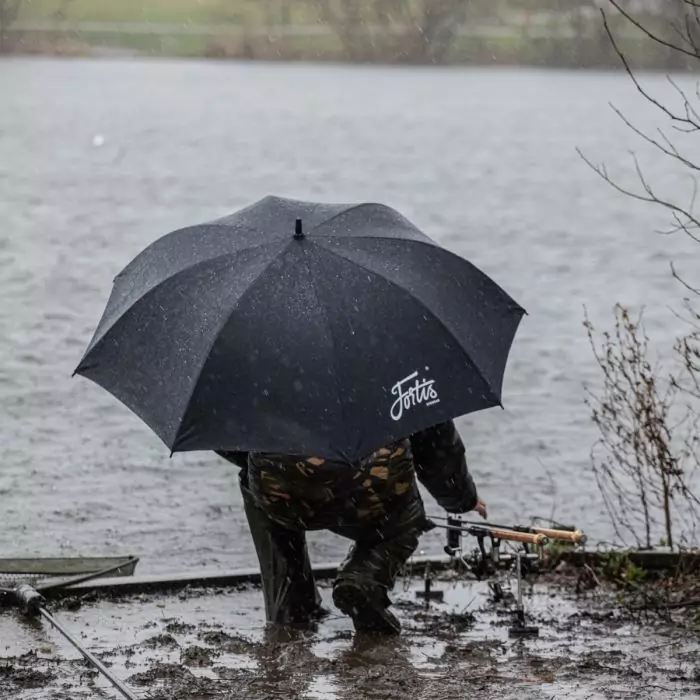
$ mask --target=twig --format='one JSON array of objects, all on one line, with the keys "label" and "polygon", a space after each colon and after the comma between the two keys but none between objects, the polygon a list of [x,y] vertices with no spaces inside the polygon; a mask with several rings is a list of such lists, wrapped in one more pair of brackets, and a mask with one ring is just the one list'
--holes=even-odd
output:
[{"label": "twig", "polygon": [[602,585],[596,574],[592,568],[588,564],[584,564],[584,569],[586,570],[593,580],[597,587],[601,587]]},{"label": "twig", "polygon": [[[648,93],[640,84],[630,66],[623,52],[619,47],[610,27],[608,21],[605,11],[601,9],[603,20],[604,28],[615,52],[621,61],[626,72],[632,81],[638,92],[646,99],[675,122],[687,124],[695,130],[700,130],[700,120],[694,121],[686,112],[686,117],[680,117],[675,114],[664,105]],[[608,0],[614,5],[614,0]]]},{"label": "twig", "polygon": [[[700,229],[700,220],[683,208],[667,200],[659,198],[644,176],[635,154],[631,152],[635,165],[635,169],[646,195],[638,193],[621,186],[617,183],[608,175],[605,165],[596,166],[577,148],[577,152],[587,165],[595,172],[606,182],[616,190],[623,194],[639,201],[663,206],[668,209],[687,218],[694,228]],[[687,224],[679,224],[683,231],[693,240],[700,243],[700,237],[691,232]]]},{"label": "twig", "polygon": [[678,274],[673,263],[674,262],[670,262],[670,266],[673,277],[678,281],[689,291],[696,295],[700,296],[700,288],[693,287],[682,278]]},{"label": "twig", "polygon": [[[621,15],[641,31],[649,38],[658,43],[666,47],[684,54],[690,57],[698,59],[698,54],[666,41],[646,28],[642,23],[637,20],[625,10],[621,8],[617,0],[608,0],[612,6],[616,8]],[[601,12],[605,18],[605,11],[601,8]]]}]

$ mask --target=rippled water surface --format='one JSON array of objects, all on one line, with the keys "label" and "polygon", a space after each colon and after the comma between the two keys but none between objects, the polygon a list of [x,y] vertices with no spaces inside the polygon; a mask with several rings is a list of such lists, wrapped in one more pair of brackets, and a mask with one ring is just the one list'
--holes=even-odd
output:
[{"label": "rippled water surface", "polygon": [[[142,572],[202,566],[248,566],[256,562],[237,493],[236,468],[207,453],[170,456],[158,439],[130,412],[89,381],[70,377],[102,312],[114,276],[141,248],[169,230],[226,214],[267,194],[334,201],[380,200],[397,208],[447,247],[469,258],[503,285],[529,312],[517,337],[505,381],[504,407],[459,420],[471,466],[495,521],[554,515],[577,523],[598,538],[611,536],[589,466],[595,434],[584,400],[583,382],[598,377],[582,323],[585,306],[595,322],[609,327],[614,301],[644,306],[652,339],[667,347],[680,326],[668,305],[678,306],[683,292],[668,274],[671,258],[692,274],[689,241],[653,234],[668,222],[659,211],[623,197],[601,182],[575,153],[578,146],[630,184],[635,181],[628,149],[637,148],[661,187],[680,196],[689,187],[669,163],[648,153],[611,112],[610,100],[645,127],[653,126],[655,117],[622,74],[469,69],[400,69],[190,62],[15,59],[0,61],[0,435],[3,450],[0,471],[0,556],[138,553]],[[313,558],[333,561],[344,554],[346,544],[337,537],[313,535]],[[647,76],[647,83],[662,94],[671,92],[663,76]],[[438,535],[424,538],[426,551],[442,549]]]}]

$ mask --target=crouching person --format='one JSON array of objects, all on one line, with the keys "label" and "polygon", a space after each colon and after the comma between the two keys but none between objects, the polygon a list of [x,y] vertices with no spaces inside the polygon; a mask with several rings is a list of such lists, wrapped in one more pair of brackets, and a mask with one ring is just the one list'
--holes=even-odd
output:
[{"label": "crouching person", "polygon": [[400,623],[390,610],[390,593],[400,572],[417,547],[421,535],[435,527],[426,517],[417,482],[421,482],[443,509],[451,513],[462,513],[476,509],[485,517],[485,509],[467,467],[464,446],[452,422],[446,422],[384,447],[353,464],[307,456],[292,456],[253,452],[243,453],[219,452],[221,456],[241,467],[240,484],[246,514],[260,564],[267,621],[282,624],[305,623],[325,615],[309,561],[305,532],[315,530],[329,530],[354,542],[339,571],[333,589],[333,603],[344,613],[350,616],[358,632],[399,634]]}]

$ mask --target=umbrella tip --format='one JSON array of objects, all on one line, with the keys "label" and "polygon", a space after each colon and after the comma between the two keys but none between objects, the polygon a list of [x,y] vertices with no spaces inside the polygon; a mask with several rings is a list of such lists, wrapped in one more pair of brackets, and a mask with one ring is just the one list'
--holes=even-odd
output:
[{"label": "umbrella tip", "polygon": [[295,225],[295,230],[294,239],[300,240],[304,238],[304,234],[303,230],[302,219],[297,217]]}]

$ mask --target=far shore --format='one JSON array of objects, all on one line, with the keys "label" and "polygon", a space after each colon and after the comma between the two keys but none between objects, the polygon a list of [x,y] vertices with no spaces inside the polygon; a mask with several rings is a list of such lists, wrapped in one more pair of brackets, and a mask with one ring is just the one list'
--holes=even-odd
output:
[{"label": "far shore", "polygon": [[[418,44],[415,35],[408,30],[369,37],[361,36],[354,42],[340,39],[330,28],[320,25],[273,27],[264,26],[143,24],[124,22],[87,22],[64,24],[34,22],[14,24],[4,33],[3,55],[35,55],[101,57],[158,57],[296,62],[316,62],[391,65],[499,66],[621,70],[624,66],[609,40],[599,34],[573,35],[530,30],[522,27],[474,27],[460,32],[450,47],[437,58]],[[678,52],[671,53],[661,46],[629,34],[618,38],[620,48],[634,69],[677,72],[695,69],[692,64],[679,62]]]}]

